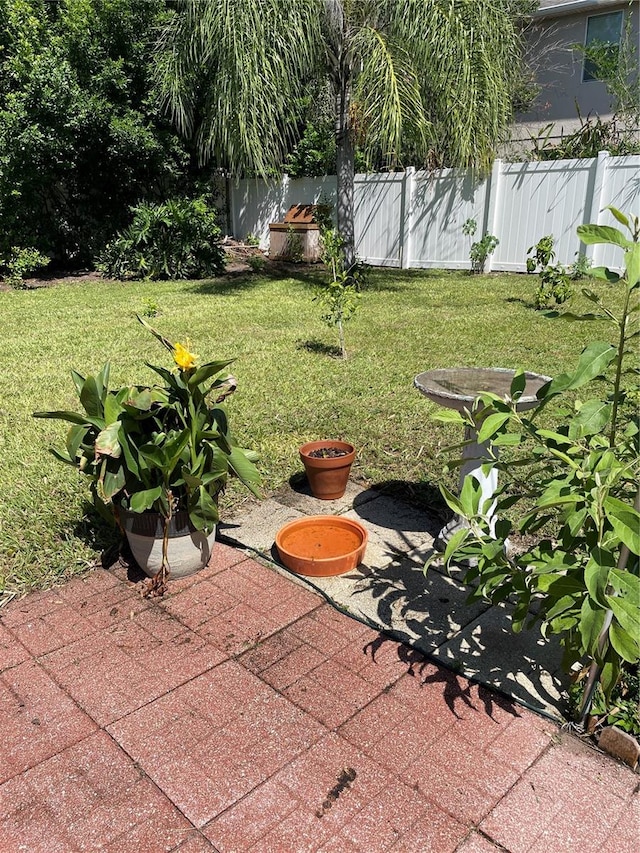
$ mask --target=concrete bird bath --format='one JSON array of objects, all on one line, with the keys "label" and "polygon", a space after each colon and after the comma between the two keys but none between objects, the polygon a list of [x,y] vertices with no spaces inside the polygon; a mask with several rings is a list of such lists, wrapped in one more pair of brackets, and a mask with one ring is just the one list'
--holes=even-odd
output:
[{"label": "concrete bird bath", "polygon": [[[417,375],[414,380],[414,386],[429,399],[439,405],[459,411],[472,411],[473,404],[480,394],[489,392],[507,399],[515,373],[512,369],[463,367],[430,370]],[[481,505],[495,493],[498,483],[498,471],[493,467],[486,475],[482,470],[482,465],[497,456],[497,451],[488,442],[478,443],[477,428],[466,426],[464,440],[469,443],[464,447],[462,456],[465,461],[461,467],[459,485],[461,490],[466,476],[473,476],[481,486]],[[525,372],[525,388],[517,404],[517,411],[528,410],[537,404],[537,393],[551,378],[531,372]],[[439,533],[438,539],[445,544],[460,527],[467,523],[456,515]],[[495,526],[495,502],[489,506],[486,516],[493,534]]]}]

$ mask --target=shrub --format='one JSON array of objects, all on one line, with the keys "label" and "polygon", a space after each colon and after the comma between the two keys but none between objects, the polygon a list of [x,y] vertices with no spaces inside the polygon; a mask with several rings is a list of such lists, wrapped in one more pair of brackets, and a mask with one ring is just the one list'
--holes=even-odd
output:
[{"label": "shrub", "polygon": [[[489,255],[493,253],[500,242],[494,235],[486,234],[479,241],[472,243],[469,254],[471,262],[471,270],[472,274],[481,274],[484,272],[486,261]],[[467,219],[463,225],[462,230],[465,235],[470,236],[474,236],[477,226],[476,219]]]},{"label": "shrub", "polygon": [[23,247],[12,246],[9,258],[6,262],[0,261],[0,268],[5,268],[4,281],[10,286],[14,288],[20,288],[24,287],[24,278],[30,273],[49,264],[49,258],[41,253],[33,247]]},{"label": "shrub", "polygon": [[134,216],[132,224],[117,236],[105,249],[98,260],[97,267],[106,276],[122,280],[139,279],[176,279],[201,278],[222,273],[224,269],[225,256],[220,240],[220,230],[216,224],[216,213],[203,198],[189,200],[185,199],[174,199],[162,204],[144,202],[131,210]]},{"label": "shrub", "polygon": [[539,240],[537,244],[527,250],[528,255],[526,263],[527,273],[538,273],[539,279],[539,285],[534,296],[534,303],[537,310],[550,307],[554,304],[561,304],[567,301],[574,293],[570,283],[571,279],[581,278],[584,274],[588,261],[579,259],[574,263],[571,273],[563,265],[551,263],[555,260],[555,253],[553,249],[554,239],[552,235],[547,235]]}]

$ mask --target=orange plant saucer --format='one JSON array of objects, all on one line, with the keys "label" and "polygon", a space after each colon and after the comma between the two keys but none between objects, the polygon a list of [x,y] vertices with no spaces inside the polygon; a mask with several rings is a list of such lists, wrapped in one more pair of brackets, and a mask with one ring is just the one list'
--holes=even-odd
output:
[{"label": "orange plant saucer", "polygon": [[338,516],[311,516],[289,522],[280,529],[276,536],[276,546],[282,563],[296,573],[312,577],[326,577],[339,575],[355,569],[364,557],[368,536],[367,531],[359,522]]}]

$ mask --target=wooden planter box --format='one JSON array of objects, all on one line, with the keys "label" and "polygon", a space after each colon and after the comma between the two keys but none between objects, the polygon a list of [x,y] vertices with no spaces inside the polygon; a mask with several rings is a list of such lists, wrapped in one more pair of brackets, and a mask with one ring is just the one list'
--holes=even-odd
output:
[{"label": "wooden planter box", "polygon": [[273,259],[277,259],[315,263],[319,261],[321,250],[319,225],[312,220],[319,205],[305,204],[299,204],[291,206],[285,215],[283,222],[269,223],[270,239],[269,257]]}]

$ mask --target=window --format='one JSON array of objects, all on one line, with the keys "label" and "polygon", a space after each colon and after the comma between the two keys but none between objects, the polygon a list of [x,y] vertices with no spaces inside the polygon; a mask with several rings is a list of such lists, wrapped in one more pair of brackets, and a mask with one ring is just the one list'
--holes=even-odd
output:
[{"label": "window", "polygon": [[597,15],[588,17],[585,42],[585,56],[583,70],[583,82],[597,80],[597,64],[593,55],[597,50],[599,62],[615,62],[621,38],[623,15],[622,10],[615,12]]}]

